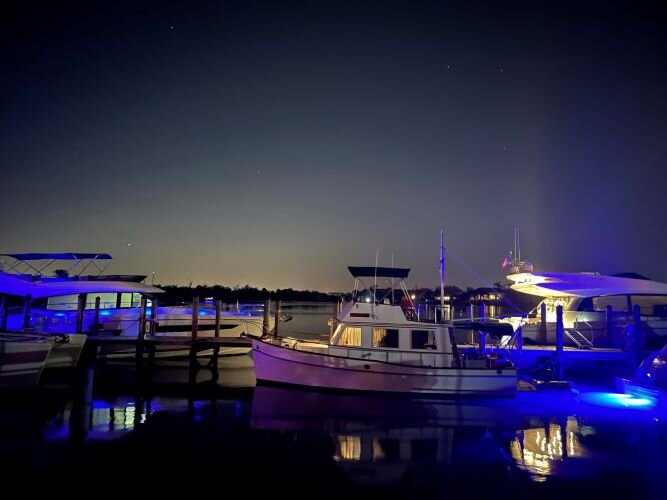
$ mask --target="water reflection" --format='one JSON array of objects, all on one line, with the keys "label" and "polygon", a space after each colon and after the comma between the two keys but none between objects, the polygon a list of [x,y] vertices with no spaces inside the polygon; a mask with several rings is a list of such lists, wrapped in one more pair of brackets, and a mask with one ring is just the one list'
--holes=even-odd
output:
[{"label": "water reflection", "polygon": [[[443,494],[447,491],[453,491],[473,480],[479,466],[483,466],[485,473],[504,483],[515,482],[521,473],[507,453],[519,418],[510,400],[487,401],[421,400],[395,396],[374,396],[321,393],[274,387],[261,386],[256,388],[252,401],[250,425],[255,429],[269,431],[291,431],[297,436],[318,430],[328,435],[332,445],[332,458],[350,481],[358,486],[389,487],[400,487],[412,492],[426,488],[430,494]],[[486,485],[476,485],[483,490]]]},{"label": "water reflection", "polygon": [[511,442],[510,449],[512,458],[519,464],[531,473],[534,480],[543,481],[553,473],[553,463],[569,458],[587,456],[579,440],[580,428],[579,423],[574,416],[567,416],[563,424],[553,423],[547,423],[544,427],[521,429],[516,432],[516,438]]},{"label": "water reflection", "polygon": [[[297,437],[319,429],[331,440],[333,460],[352,482],[359,485],[415,487],[419,488],[426,484],[436,496],[476,481],[474,476],[494,478],[495,484],[502,484],[511,491],[546,491],[563,481],[578,481],[579,487],[602,488],[614,483],[615,493],[651,495],[656,490],[655,483],[667,461],[667,434],[660,415],[643,411],[602,407],[590,404],[587,398],[571,392],[541,393],[520,393],[512,400],[419,400],[396,397],[318,393],[292,389],[260,386],[256,388],[252,403],[250,424],[255,429],[291,432]],[[486,484],[476,484],[476,488],[488,488]]]}]

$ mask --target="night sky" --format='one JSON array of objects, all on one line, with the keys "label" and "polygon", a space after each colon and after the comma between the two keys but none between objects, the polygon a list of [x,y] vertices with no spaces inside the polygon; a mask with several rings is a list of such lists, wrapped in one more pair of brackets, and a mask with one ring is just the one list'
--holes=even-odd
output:
[{"label": "night sky", "polygon": [[411,267],[410,286],[437,286],[440,230],[445,230],[448,284],[480,287],[503,279],[502,260],[513,247],[514,226],[520,227],[522,255],[532,261],[537,271],[637,272],[667,282],[667,171],[667,21],[656,6],[635,2],[303,2],[146,2],[17,2],[2,9],[0,67],[1,252],[110,252],[114,258],[111,272],[147,274],[163,285],[196,283],[340,291],[352,288],[346,266],[381,264]]}]

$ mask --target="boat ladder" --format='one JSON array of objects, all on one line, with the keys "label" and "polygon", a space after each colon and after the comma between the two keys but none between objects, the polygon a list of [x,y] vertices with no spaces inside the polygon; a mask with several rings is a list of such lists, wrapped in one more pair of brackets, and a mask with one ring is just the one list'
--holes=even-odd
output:
[{"label": "boat ladder", "polygon": [[565,329],[564,332],[567,337],[574,342],[577,347],[581,349],[589,349],[594,347],[591,341],[586,337],[582,333],[575,329]]}]

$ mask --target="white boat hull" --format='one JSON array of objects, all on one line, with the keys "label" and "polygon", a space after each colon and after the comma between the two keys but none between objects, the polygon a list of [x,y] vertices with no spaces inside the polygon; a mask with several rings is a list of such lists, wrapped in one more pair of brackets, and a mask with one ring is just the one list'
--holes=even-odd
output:
[{"label": "white boat hull", "polygon": [[48,340],[51,345],[51,351],[46,361],[45,368],[72,368],[76,367],[87,338],[86,334],[66,334],[64,335],[49,335]]},{"label": "white boat hull", "polygon": [[26,387],[38,385],[45,363],[51,348],[51,344],[44,340],[31,340],[19,334],[2,334],[0,341],[0,387]]},{"label": "white boat hull", "polygon": [[389,392],[459,396],[514,396],[516,389],[517,377],[515,368],[462,368],[446,367],[438,368],[389,363],[375,360],[344,357],[318,352],[309,352],[283,347],[259,340],[253,339],[253,356],[257,381],[293,385],[308,386],[316,388],[376,392]]}]

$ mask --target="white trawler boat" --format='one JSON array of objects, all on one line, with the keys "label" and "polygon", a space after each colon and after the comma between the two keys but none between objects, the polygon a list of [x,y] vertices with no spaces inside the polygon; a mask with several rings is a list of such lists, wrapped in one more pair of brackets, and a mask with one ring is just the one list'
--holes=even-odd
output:
[{"label": "white trawler boat", "polygon": [[373,267],[348,267],[355,279],[355,287],[352,300],[344,306],[335,321],[335,328],[328,343],[319,343],[290,338],[277,338],[266,336],[252,341],[253,356],[258,383],[273,383],[306,386],[314,388],[358,391],[460,396],[466,395],[511,396],[515,394],[517,382],[516,368],[508,361],[491,356],[484,356],[473,360],[458,352],[451,324],[431,323],[409,320],[414,316],[402,306],[391,302],[393,286],[378,300],[375,296],[368,302],[358,300],[359,285],[362,278],[382,278],[399,281],[404,300],[411,301],[404,282],[409,273],[409,269]]}]

